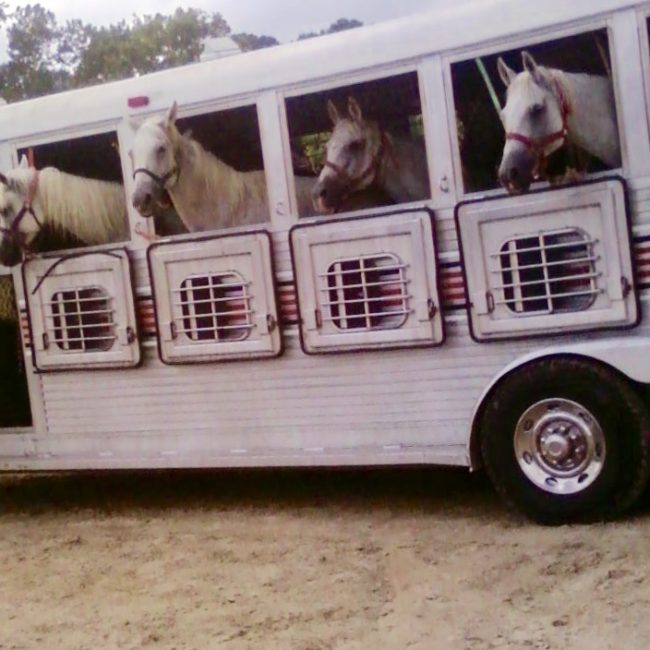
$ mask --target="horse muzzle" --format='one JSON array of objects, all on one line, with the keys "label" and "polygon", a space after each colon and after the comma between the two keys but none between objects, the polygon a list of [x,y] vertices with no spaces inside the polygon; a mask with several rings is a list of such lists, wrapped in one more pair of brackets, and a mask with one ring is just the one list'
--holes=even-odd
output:
[{"label": "horse muzzle", "polygon": [[0,244],[0,263],[8,267],[14,266],[22,261],[23,255],[23,249],[13,240],[5,237]]},{"label": "horse muzzle", "polygon": [[151,189],[143,186],[137,186],[134,191],[132,197],[132,206],[138,211],[140,215],[146,218],[153,216],[155,203],[155,198]]},{"label": "horse muzzle", "polygon": [[329,179],[325,181],[317,181],[312,190],[312,200],[314,208],[318,213],[330,215],[336,212],[341,203],[345,197],[345,188],[341,185]]},{"label": "horse muzzle", "polygon": [[527,192],[534,178],[537,160],[531,153],[524,149],[515,149],[503,158],[498,172],[500,184],[511,194]]}]

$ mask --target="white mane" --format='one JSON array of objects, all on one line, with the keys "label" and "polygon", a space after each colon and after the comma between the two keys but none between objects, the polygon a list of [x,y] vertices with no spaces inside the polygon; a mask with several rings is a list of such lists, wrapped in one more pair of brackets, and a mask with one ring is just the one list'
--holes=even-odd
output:
[{"label": "white mane", "polygon": [[[90,179],[69,174],[52,167],[47,167],[40,171],[33,201],[34,210],[43,224],[68,231],[87,244],[98,244],[125,240],[128,235],[124,189],[119,183]],[[35,172],[33,168],[10,169],[6,177],[20,186],[22,197],[26,196],[30,180]]]},{"label": "white mane", "polygon": [[[206,150],[195,140],[176,131],[176,136],[180,145],[180,166],[183,172],[187,173],[189,167],[195,183],[189,188],[191,195],[198,190],[200,196],[208,198],[213,205],[211,219],[203,225],[208,228],[252,224],[269,220],[269,214],[265,173],[261,170],[243,172],[237,171]],[[179,186],[176,192],[172,189],[169,194],[174,198],[178,194],[181,219],[191,218],[185,209],[190,198],[183,190],[184,186]]]}]

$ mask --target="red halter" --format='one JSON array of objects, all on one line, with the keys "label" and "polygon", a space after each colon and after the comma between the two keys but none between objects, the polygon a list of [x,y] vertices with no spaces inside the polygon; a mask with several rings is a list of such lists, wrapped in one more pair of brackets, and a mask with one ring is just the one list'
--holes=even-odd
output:
[{"label": "red halter", "polygon": [[562,145],[566,139],[568,132],[568,118],[571,112],[571,108],[563,92],[560,84],[556,77],[554,83],[557,97],[560,107],[562,122],[562,128],[555,132],[536,138],[532,138],[516,132],[507,132],[505,137],[506,141],[511,140],[517,141],[525,145],[536,156],[536,164],[534,172],[534,178],[540,178],[545,170],[547,156],[545,152],[546,148],[558,140],[562,140]]},{"label": "red halter", "polygon": [[23,205],[14,218],[9,228],[0,228],[0,231],[11,237],[15,237],[22,219],[28,214],[32,216],[40,230],[43,227],[36,215],[32,206],[38,186],[39,176],[39,170],[34,169],[34,173],[29,181],[26,194]]},{"label": "red halter", "polygon": [[344,190],[342,200],[346,198],[362,185],[363,182],[378,171],[382,161],[384,154],[388,147],[387,137],[384,131],[380,131],[380,144],[377,152],[369,164],[362,173],[355,177],[348,174],[343,168],[328,160],[325,160],[324,166],[334,171],[336,175],[343,182]]}]

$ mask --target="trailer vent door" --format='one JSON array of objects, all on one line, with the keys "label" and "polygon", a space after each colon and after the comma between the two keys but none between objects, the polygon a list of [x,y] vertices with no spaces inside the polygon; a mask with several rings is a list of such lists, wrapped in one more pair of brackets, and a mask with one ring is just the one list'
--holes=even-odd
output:
[{"label": "trailer vent door", "polygon": [[304,350],[309,353],[440,344],[444,337],[438,290],[432,217],[427,211],[411,211],[386,215],[302,224],[291,231],[292,253],[301,319],[301,337]]},{"label": "trailer vent door", "polygon": [[153,245],[147,250],[157,317],[160,358],[167,363],[188,363],[275,356],[281,352],[281,339],[277,324],[278,320],[273,278],[270,234],[264,230],[242,234],[194,239],[185,239]]},{"label": "trailer vent door", "polygon": [[632,260],[623,183],[617,179],[519,196],[503,197],[459,204],[457,218],[465,269],[469,315],[474,337],[479,340],[501,339],[519,335],[560,333],[608,327],[626,327],[636,324],[639,314],[633,284]]},{"label": "trailer vent door", "polygon": [[136,334],[136,321],[128,255],[124,249],[90,252],[55,258],[51,257],[33,258],[23,264],[26,296],[33,339],[34,363],[39,371],[71,369],[102,368],[118,368],[134,366],[140,361],[140,351]]}]

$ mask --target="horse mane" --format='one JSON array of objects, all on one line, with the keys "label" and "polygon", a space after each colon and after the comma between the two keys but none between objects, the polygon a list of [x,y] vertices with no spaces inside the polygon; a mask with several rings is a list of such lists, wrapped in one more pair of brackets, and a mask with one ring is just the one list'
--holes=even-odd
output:
[{"label": "horse mane", "polygon": [[98,244],[125,240],[128,235],[124,189],[119,183],[86,178],[66,173],[52,167],[46,167],[40,171],[34,202],[42,211],[44,221],[52,227],[67,231],[88,244]]},{"label": "horse mane", "polygon": [[[255,223],[261,220],[258,214],[246,211],[253,203],[263,206],[264,218],[269,219],[267,204],[265,175],[263,169],[244,172],[237,170],[206,149],[186,132],[181,134],[175,125],[169,132],[181,169],[190,164],[201,177],[201,183],[198,191],[206,196],[214,197],[220,206],[217,212],[224,223],[215,224],[215,226],[223,227],[242,224],[248,222]],[[241,220],[245,216],[249,216],[248,220]]]}]

